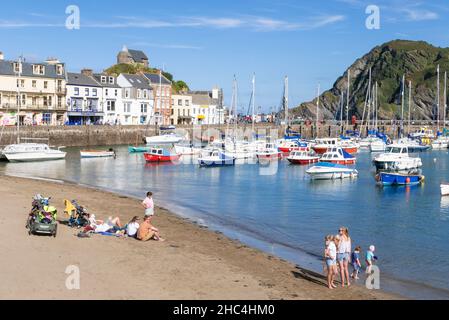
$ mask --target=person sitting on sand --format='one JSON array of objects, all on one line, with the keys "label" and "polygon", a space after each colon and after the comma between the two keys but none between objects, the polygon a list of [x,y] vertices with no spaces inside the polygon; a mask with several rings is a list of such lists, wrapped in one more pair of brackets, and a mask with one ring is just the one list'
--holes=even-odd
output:
[{"label": "person sitting on sand", "polygon": [[140,226],[138,222],[139,218],[140,217],[136,216],[127,224],[126,229],[126,233],[129,237],[136,238],[138,230]]},{"label": "person sitting on sand", "polygon": [[359,278],[358,275],[361,269],[360,254],[361,250],[362,250],[360,246],[357,246],[353,252],[352,255],[351,259],[353,268],[354,269],[350,277],[356,280],[360,279]]},{"label": "person sitting on sand", "polygon": [[148,241],[152,239],[158,241],[163,241],[165,240],[161,238],[159,234],[159,230],[152,225],[151,222],[151,216],[146,216],[140,226],[137,232],[137,239],[143,241]]},{"label": "person sitting on sand", "polygon": [[154,214],[154,204],[153,197],[152,199],[153,193],[151,192],[147,192],[147,195],[145,199],[143,200],[142,205],[143,206],[145,210],[144,214],[146,215],[144,216],[153,216]]},{"label": "person sitting on sand", "polygon": [[327,280],[328,288],[331,289],[337,288],[336,287],[334,283],[334,279],[336,274],[337,256],[337,248],[332,235],[329,235],[325,237],[325,250],[324,255],[327,268]]}]

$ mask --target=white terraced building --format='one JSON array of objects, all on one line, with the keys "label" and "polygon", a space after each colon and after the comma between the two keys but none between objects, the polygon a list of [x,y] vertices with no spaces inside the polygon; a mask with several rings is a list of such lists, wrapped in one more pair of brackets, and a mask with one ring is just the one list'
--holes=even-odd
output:
[{"label": "white terraced building", "polygon": [[155,124],[156,120],[154,110],[154,103],[153,90],[149,83],[148,79],[141,75],[120,74],[117,80],[118,85],[123,89],[123,112],[120,116],[120,123],[124,125]]}]

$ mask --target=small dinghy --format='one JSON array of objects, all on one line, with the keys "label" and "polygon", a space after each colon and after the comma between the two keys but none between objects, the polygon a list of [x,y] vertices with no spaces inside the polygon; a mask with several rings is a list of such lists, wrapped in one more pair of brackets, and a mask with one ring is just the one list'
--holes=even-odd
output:
[{"label": "small dinghy", "polygon": [[128,149],[129,153],[142,153],[150,151],[152,147],[144,146],[141,147],[137,146],[129,146]]},{"label": "small dinghy", "polygon": [[423,175],[417,174],[408,174],[396,173],[382,172],[376,175],[376,181],[380,184],[387,186],[400,186],[402,185],[407,186],[418,185],[424,182],[425,178]]},{"label": "small dinghy", "polygon": [[116,158],[116,152],[112,149],[108,149],[110,150],[84,150],[80,151],[81,158],[106,158],[111,157]]},{"label": "small dinghy", "polygon": [[352,169],[346,166],[338,164],[332,163],[323,162],[313,167],[306,171],[307,174],[310,175],[313,180],[329,180],[351,178],[355,178],[358,176],[358,172],[356,169]]}]

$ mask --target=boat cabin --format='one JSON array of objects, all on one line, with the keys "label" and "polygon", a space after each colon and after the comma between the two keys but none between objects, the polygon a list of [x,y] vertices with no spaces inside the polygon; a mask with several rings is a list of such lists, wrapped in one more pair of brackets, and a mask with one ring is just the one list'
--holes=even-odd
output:
[{"label": "boat cabin", "polygon": [[332,160],[344,158],[344,156],[343,152],[341,148],[329,148],[327,152],[322,156],[322,160]]},{"label": "boat cabin", "polygon": [[387,146],[386,151],[386,153],[395,154],[408,154],[408,147],[402,146]]}]

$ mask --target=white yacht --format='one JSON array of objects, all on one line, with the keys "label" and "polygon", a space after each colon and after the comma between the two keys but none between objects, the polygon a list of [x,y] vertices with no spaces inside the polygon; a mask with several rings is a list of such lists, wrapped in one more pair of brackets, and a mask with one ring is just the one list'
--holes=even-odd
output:
[{"label": "white yacht", "polygon": [[166,134],[155,136],[150,137],[146,137],[146,143],[149,145],[168,144],[176,144],[185,139],[177,134],[171,133],[170,134]]},{"label": "white yacht", "polygon": [[378,170],[407,170],[414,169],[422,167],[422,160],[418,157],[410,157],[408,151],[408,147],[401,145],[391,145],[387,147],[386,152],[375,157],[373,162]]},{"label": "white yacht", "polygon": [[28,162],[43,161],[58,160],[65,159],[66,153],[60,150],[52,149],[46,144],[28,143],[21,143],[7,146],[3,149],[3,153],[7,160],[11,162]]}]

